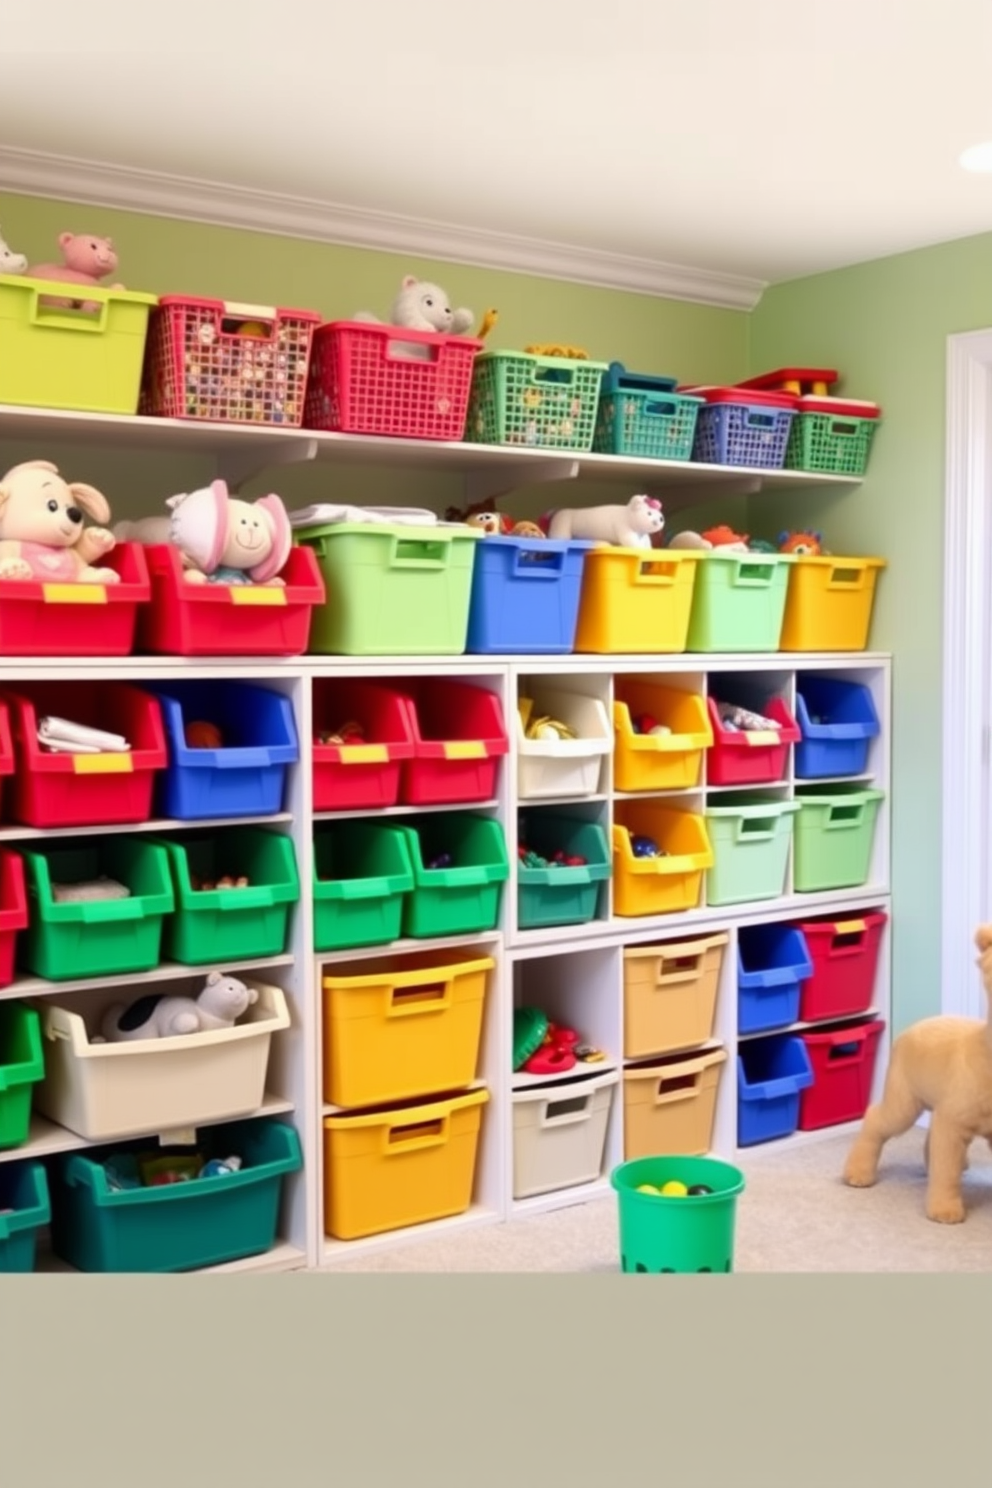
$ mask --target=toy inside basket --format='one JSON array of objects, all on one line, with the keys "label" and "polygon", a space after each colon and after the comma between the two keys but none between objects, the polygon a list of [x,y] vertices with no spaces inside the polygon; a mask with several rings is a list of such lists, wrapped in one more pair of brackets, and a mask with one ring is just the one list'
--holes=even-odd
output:
[{"label": "toy inside basket", "polygon": [[114,570],[120,577],[120,583],[52,582],[0,579],[0,654],[11,656],[127,656],[133,651],[139,609],[144,609],[151,597],[151,584],[144,550],[139,544],[121,543],[100,559],[101,566]]}]

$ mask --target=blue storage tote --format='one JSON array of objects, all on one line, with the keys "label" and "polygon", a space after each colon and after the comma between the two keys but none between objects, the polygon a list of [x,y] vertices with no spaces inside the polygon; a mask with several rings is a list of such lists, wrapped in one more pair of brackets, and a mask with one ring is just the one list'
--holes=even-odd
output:
[{"label": "blue storage tote", "polygon": [[756,1041],[745,1045],[738,1053],[738,1146],[745,1147],[793,1135],[798,1126],[801,1093],[812,1085],[813,1073],[809,1055],[801,1038],[789,1036]]},{"label": "blue storage tote", "polygon": [[38,1231],[49,1223],[51,1215],[49,1194],[44,1165],[39,1162],[5,1164],[0,1169],[0,1274],[34,1272]]},{"label": "blue storage tote", "polygon": [[[188,821],[273,815],[282,812],[289,766],[299,761],[299,743],[290,699],[255,682],[197,680],[172,682],[148,688],[159,699],[168,747],[168,765],[158,782],[157,814],[164,817]],[[191,747],[186,740],[186,728],[197,721],[216,725],[224,741],[220,748]]]},{"label": "blue storage tote", "polygon": [[713,387],[690,387],[679,390],[700,396],[706,401],[698,414],[692,457],[695,462],[750,468],[779,469],[783,467],[791,428],[798,403],[791,395],[750,389]]},{"label": "blue storage tote", "polygon": [[796,686],[796,719],[801,732],[801,741],[794,746],[795,778],[805,780],[866,774],[870,742],[880,733],[880,723],[870,689],[864,684],[809,673],[798,676]]},{"label": "blue storage tote", "polygon": [[561,654],[573,651],[586,551],[595,546],[593,542],[488,535],[475,550],[466,651],[476,654]]},{"label": "blue storage tote", "polygon": [[787,1027],[798,1022],[802,984],[812,976],[814,965],[801,930],[784,923],[742,927],[738,934],[738,1034],[749,1034]]},{"label": "blue storage tote", "polygon": [[[221,1125],[200,1133],[195,1148],[177,1147],[173,1153],[146,1140],[124,1143],[93,1153],[75,1153],[55,1160],[52,1173],[52,1249],[59,1258],[82,1272],[119,1273],[175,1273],[219,1265],[269,1251],[275,1245],[284,1177],[302,1168],[301,1142],[295,1129],[279,1121],[262,1119]],[[243,1161],[240,1171],[154,1186],[116,1187],[103,1163],[124,1154],[185,1157],[197,1150],[207,1159],[237,1156]]]},{"label": "blue storage tote", "polygon": [[691,457],[701,398],[677,392],[677,378],[629,373],[620,362],[613,362],[602,381],[593,448],[595,452],[635,458],[688,461]]}]

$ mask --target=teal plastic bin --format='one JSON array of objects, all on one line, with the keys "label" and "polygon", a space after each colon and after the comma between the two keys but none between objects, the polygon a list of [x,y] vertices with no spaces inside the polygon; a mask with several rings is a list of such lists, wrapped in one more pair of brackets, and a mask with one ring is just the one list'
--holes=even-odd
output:
[{"label": "teal plastic bin", "polygon": [[414,881],[407,841],[395,827],[358,820],[340,822],[317,824],[314,830],[314,947],[319,952],[388,943],[401,937],[404,897],[412,890]]},{"label": "teal plastic bin", "polygon": [[712,653],[775,652],[779,647],[786,602],[791,555],[756,553],[726,553],[715,551],[698,554],[686,648],[688,652]]},{"label": "teal plastic bin", "polygon": [[497,820],[472,814],[440,813],[399,829],[405,838],[413,870],[414,888],[405,901],[403,919],[404,934],[412,938],[430,938],[491,931],[497,927],[503,887],[509,876],[509,862],[503,830]]},{"label": "teal plastic bin", "polygon": [[720,804],[707,805],[705,813],[706,825],[714,855],[714,862],[706,877],[706,904],[716,907],[777,898],[785,894],[786,878],[795,815],[799,809],[797,802],[763,797],[752,792],[729,792],[714,798]]},{"label": "teal plastic bin", "polygon": [[49,1193],[44,1164],[38,1162],[4,1164],[0,1169],[0,1274],[33,1272],[35,1268],[38,1231],[50,1223],[51,1213]]},{"label": "teal plastic bin", "polygon": [[882,789],[835,785],[805,786],[795,792],[799,810],[796,826],[793,877],[794,888],[797,893],[816,892],[864,885],[869,879],[878,814],[884,795]]},{"label": "teal plastic bin", "polygon": [[517,865],[518,902],[517,916],[519,929],[524,930],[585,923],[596,918],[603,885],[611,875],[611,854],[606,834],[601,826],[590,821],[546,812],[520,816],[519,841],[538,855],[551,859],[559,849],[567,856],[583,856],[587,862],[581,866],[526,866],[522,858]]},{"label": "teal plastic bin", "polygon": [[44,1077],[44,1058],[39,1014],[19,1001],[2,1001],[0,1005],[0,1149],[9,1149],[20,1146],[28,1140],[34,1088]]},{"label": "teal plastic bin", "polygon": [[238,1172],[159,1186],[112,1189],[104,1164],[108,1158],[128,1152],[188,1156],[192,1148],[158,1148],[146,1141],[123,1143],[94,1153],[77,1153],[55,1160],[52,1173],[52,1250],[62,1260],[84,1273],[182,1272],[218,1265],[267,1252],[275,1245],[284,1178],[302,1168],[302,1151],[296,1129],[277,1121],[259,1120],[228,1124],[200,1132],[196,1149],[208,1158],[241,1157],[243,1165]]}]

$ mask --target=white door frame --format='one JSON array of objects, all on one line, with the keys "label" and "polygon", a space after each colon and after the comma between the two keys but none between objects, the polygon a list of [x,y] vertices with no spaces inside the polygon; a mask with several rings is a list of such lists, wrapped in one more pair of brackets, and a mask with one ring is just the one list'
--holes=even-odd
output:
[{"label": "white door frame", "polygon": [[974,930],[979,923],[992,917],[990,866],[992,859],[989,778],[990,706],[992,671],[992,329],[950,336],[947,345],[945,520],[944,524],[942,818],[942,1011],[984,1017],[984,1000],[975,967]]}]

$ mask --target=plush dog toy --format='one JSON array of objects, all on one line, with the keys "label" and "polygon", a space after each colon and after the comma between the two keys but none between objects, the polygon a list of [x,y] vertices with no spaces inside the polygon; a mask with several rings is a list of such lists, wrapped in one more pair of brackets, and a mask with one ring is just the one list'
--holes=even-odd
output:
[{"label": "plush dog toy", "polygon": [[65,482],[55,465],[42,459],[19,464],[8,471],[0,483],[0,578],[14,580],[110,583],[119,583],[119,574],[111,568],[93,566],[96,560],[115,548],[115,536],[102,525],[88,528],[83,525],[84,512],[101,525],[110,520],[110,508],[104,495],[90,485]]},{"label": "plush dog toy", "polygon": [[208,487],[173,497],[166,501],[172,515],[117,524],[116,537],[148,544],[172,543],[181,552],[185,568],[184,579],[192,583],[284,585],[279,575],[292,549],[292,532],[285,508],[279,496],[270,494],[252,503],[230,496],[225,482],[216,480]]},{"label": "plush dog toy", "polygon": [[102,1041],[113,1042],[171,1037],[232,1027],[250,1005],[258,1001],[258,992],[237,979],[213,970],[208,976],[204,986],[196,998],[152,994],[129,1005],[117,1004],[108,1009],[101,1022]]},{"label": "plush dog toy", "polygon": [[981,1136],[992,1144],[992,925],[982,925],[975,934],[981,973],[991,1009],[986,1020],[946,1015],[924,1019],[904,1031],[893,1044],[881,1102],[869,1108],[844,1168],[844,1182],[857,1188],[874,1185],[884,1143],[911,1128],[925,1110],[932,1114],[924,1151],[928,1174],[926,1216],[937,1223],[954,1224],[966,1219],[960,1184],[971,1141]]}]

